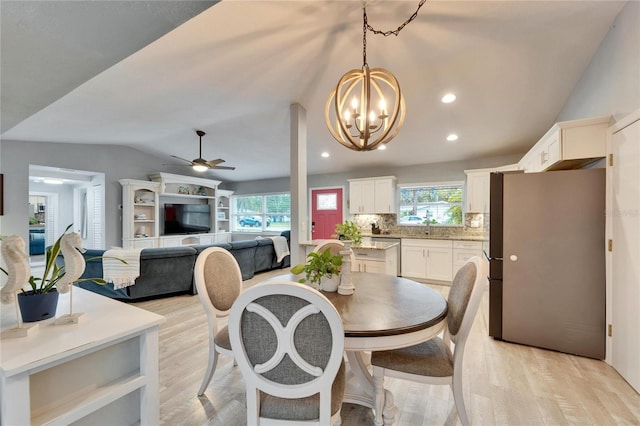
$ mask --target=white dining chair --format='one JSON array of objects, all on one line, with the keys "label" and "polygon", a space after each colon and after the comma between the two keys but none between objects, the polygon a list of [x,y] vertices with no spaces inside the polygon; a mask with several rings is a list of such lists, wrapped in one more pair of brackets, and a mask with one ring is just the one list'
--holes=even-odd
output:
[{"label": "white dining chair", "polygon": [[447,384],[451,386],[458,415],[463,425],[469,425],[469,419],[465,408],[462,384],[463,358],[466,341],[478,309],[485,286],[483,283],[484,277],[481,273],[481,259],[475,255],[456,273],[449,292],[448,305],[444,335],[410,347],[393,350],[372,352],[371,361],[374,379],[375,397],[375,425],[392,424],[396,420],[383,418],[382,414],[385,401],[384,376],[428,384]]},{"label": "white dining chair", "polygon": [[246,384],[247,425],[288,424],[340,425],[340,415],[345,385],[345,368],[343,359],[344,333],[341,319],[337,311],[324,295],[308,286],[289,281],[273,281],[256,285],[243,292],[233,305],[229,319],[229,331],[237,362]]},{"label": "white dining chair", "polygon": [[227,326],[220,328],[219,320],[228,316],[233,303],[242,291],[242,280],[241,271],[236,260],[230,252],[220,247],[209,247],[199,254],[195,264],[194,277],[198,296],[207,316],[209,335],[209,355],[207,369],[202,383],[198,392],[199,396],[203,395],[211,380],[215,371],[219,353],[233,358],[233,353],[231,347]]},{"label": "white dining chair", "polygon": [[[328,247],[333,256],[341,253],[339,252],[344,250],[344,244],[342,241],[335,239],[327,239],[322,242],[316,246],[313,250],[313,252],[324,252]],[[350,258],[352,267],[352,271],[356,264],[355,260],[355,256],[352,249],[350,251]]]}]

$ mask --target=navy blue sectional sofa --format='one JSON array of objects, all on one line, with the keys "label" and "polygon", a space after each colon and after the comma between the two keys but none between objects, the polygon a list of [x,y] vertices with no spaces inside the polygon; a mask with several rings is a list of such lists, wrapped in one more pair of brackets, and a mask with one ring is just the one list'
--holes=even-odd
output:
[{"label": "navy blue sectional sofa", "polygon": [[[193,271],[197,256],[206,248],[214,246],[221,247],[229,251],[237,260],[241,270],[243,280],[251,279],[256,273],[290,266],[290,256],[285,257],[281,262],[277,262],[272,240],[268,238],[263,239],[236,241],[226,244],[222,244],[142,249],[140,256],[140,274],[134,285],[121,289],[114,289],[112,284],[101,285],[91,281],[83,282],[76,284],[80,287],[122,301],[138,301],[180,294],[195,294],[195,288],[193,280]],[[87,261],[82,278],[103,278],[102,259],[89,260],[103,255],[106,250],[87,250],[83,255]],[[290,242],[290,232],[285,230],[282,234]],[[63,262],[61,255],[58,260],[59,265]]]}]

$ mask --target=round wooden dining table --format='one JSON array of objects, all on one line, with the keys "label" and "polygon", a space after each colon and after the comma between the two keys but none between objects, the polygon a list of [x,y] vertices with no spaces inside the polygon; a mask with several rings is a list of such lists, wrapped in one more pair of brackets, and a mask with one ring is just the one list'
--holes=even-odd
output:
[{"label": "round wooden dining table", "polygon": [[[358,272],[352,272],[351,278],[356,290],[352,295],[341,295],[336,292],[321,292],[330,300],[341,316],[345,335],[345,349],[349,364],[348,378],[344,401],[374,408],[375,395],[372,376],[369,370],[370,351],[395,349],[421,343],[434,337],[443,330],[447,311],[447,302],[441,294],[424,284],[404,278],[382,274]],[[396,410],[391,392],[385,391],[384,417],[389,418],[395,415]],[[290,274],[282,274],[269,280],[281,280],[298,281],[301,276]]]}]

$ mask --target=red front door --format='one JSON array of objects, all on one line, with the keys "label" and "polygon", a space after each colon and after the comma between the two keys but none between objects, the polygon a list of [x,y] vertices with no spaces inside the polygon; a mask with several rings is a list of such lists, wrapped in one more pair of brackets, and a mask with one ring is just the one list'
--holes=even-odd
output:
[{"label": "red front door", "polygon": [[312,190],[311,193],[312,202],[311,235],[312,239],[330,239],[335,232],[335,225],[343,222],[343,192],[341,187],[332,189]]}]

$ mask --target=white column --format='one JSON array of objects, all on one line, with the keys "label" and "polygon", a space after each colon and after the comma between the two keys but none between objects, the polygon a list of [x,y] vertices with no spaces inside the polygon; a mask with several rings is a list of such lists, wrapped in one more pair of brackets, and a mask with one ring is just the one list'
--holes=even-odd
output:
[{"label": "white column", "polygon": [[290,106],[290,167],[291,177],[290,181],[291,201],[291,245],[290,249],[292,266],[299,263],[304,263],[305,257],[304,247],[300,245],[300,241],[304,241],[308,239],[308,220],[309,216],[308,212],[307,189],[307,132],[306,109],[301,105],[296,103]]}]

